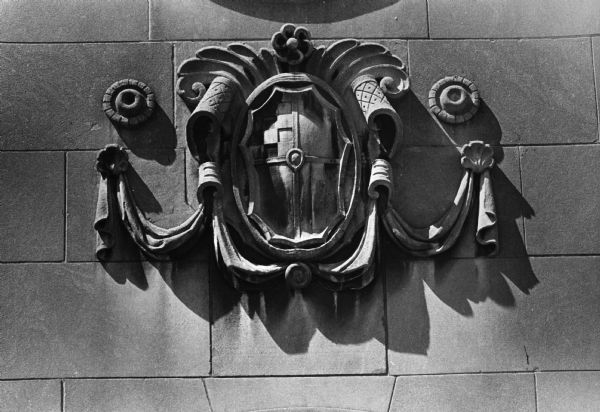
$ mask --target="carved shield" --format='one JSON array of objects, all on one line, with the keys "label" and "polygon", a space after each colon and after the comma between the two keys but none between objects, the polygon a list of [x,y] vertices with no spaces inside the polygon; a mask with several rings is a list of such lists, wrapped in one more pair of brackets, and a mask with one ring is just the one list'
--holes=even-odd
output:
[{"label": "carved shield", "polygon": [[245,167],[237,169],[238,204],[242,212],[248,219],[249,229],[273,247],[282,249],[315,248],[323,245],[344,227],[352,209],[356,193],[359,163],[356,156],[356,142],[344,118],[339,99],[325,84],[317,84],[306,75],[279,75],[267,82],[248,98],[248,113],[245,130],[238,146]]}]

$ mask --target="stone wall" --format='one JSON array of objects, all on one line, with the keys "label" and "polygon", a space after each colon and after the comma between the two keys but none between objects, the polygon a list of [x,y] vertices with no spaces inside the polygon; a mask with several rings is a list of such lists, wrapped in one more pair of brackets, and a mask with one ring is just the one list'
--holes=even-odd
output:
[{"label": "stone wall", "polygon": [[[600,57],[600,3],[596,1],[447,0],[305,1],[290,2],[226,0],[24,0],[0,2],[0,332],[0,401],[2,410],[200,410],[227,411],[309,406],[375,410],[600,410],[600,194],[598,112]],[[140,259],[130,244],[119,245],[119,254],[106,264],[95,261],[93,227],[98,179],[94,166],[96,151],[111,141],[126,145],[135,170],[134,195],[153,222],[167,226],[183,220],[194,209],[195,162],[185,150],[184,126],[189,112],[174,93],[175,67],[203,45],[248,40],[261,46],[285,21],[306,24],[315,39],[359,38],[380,40],[408,63],[413,90],[397,107],[406,128],[403,147],[392,161],[398,172],[399,209],[416,224],[430,223],[450,202],[460,176],[456,146],[477,138],[495,146],[498,165],[492,172],[500,222],[501,254],[495,258],[484,257],[473,241],[473,218],[458,245],[442,259],[410,259],[385,243],[376,283],[363,292],[333,294],[315,286],[296,296],[283,288],[255,294],[237,294],[222,279],[211,262],[207,236],[192,255],[180,260],[159,262]],[[154,89],[159,107],[151,121],[135,131],[115,130],[101,110],[101,98],[108,85],[122,78],[140,79]],[[477,83],[484,102],[474,120],[459,126],[440,125],[426,112],[427,93],[436,80],[457,73]]]}]

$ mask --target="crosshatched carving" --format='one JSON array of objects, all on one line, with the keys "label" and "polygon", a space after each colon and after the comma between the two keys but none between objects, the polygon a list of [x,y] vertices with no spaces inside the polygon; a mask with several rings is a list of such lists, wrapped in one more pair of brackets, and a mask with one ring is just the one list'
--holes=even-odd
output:
[{"label": "crosshatched carving", "polygon": [[238,289],[257,289],[282,279],[295,289],[302,289],[315,280],[333,290],[358,289],[368,285],[376,274],[378,249],[383,230],[404,251],[417,256],[431,256],[445,251],[456,242],[478,190],[479,196],[477,242],[497,250],[496,216],[489,170],[494,164],[492,149],[481,141],[473,141],[462,149],[463,177],[454,201],[440,219],[427,227],[414,227],[403,219],[389,201],[395,190],[390,160],[403,136],[403,123],[392,103],[405,95],[410,86],[405,67],[401,60],[380,44],[349,39],[341,40],[327,47],[313,45],[308,30],[287,23],[272,38],[273,49],[256,50],[242,43],[202,48],[178,68],[177,93],[191,110],[186,130],[188,147],[198,164],[199,181],[198,192],[199,208],[190,218],[173,229],[160,228],[146,220],[135,204],[127,178],[126,153],[111,145],[99,154],[98,168],[102,178],[96,221],[99,236],[98,255],[106,257],[114,242],[115,224],[121,224],[144,253],[157,258],[189,248],[202,232],[211,231],[215,257],[229,282]]}]

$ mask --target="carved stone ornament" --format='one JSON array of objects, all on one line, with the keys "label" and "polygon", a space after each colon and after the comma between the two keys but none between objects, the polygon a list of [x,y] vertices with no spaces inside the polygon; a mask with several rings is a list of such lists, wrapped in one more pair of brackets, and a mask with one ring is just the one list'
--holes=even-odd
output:
[{"label": "carved stone ornament", "polygon": [[126,79],[115,82],[107,89],[103,98],[103,109],[107,117],[112,121],[120,126],[127,127],[134,127],[143,123],[152,115],[155,104],[155,99],[153,91],[143,82],[132,79]]},{"label": "carved stone ornament", "polygon": [[480,98],[478,89],[473,82],[461,76],[449,76],[440,80],[433,85],[429,93],[429,100],[430,111],[443,121],[449,123],[457,124],[465,122],[471,119],[476,113],[480,105]]},{"label": "carved stone ornament", "polygon": [[223,273],[234,287],[245,290],[263,288],[270,283],[285,280],[292,288],[302,289],[315,280],[333,290],[363,288],[375,277],[381,228],[404,251],[417,256],[431,256],[445,251],[455,243],[461,231],[477,190],[479,194],[479,218],[476,236],[478,243],[497,249],[496,216],[489,171],[493,164],[493,150],[481,141],[471,142],[462,149],[463,178],[455,198],[442,218],[427,227],[414,227],[404,220],[389,201],[395,189],[390,161],[403,134],[402,120],[390,102],[402,97],[409,89],[409,80],[403,62],[380,44],[349,39],[338,41],[327,47],[314,47],[307,29],[287,24],[273,36],[273,50],[252,48],[242,43],[202,48],[194,57],[183,62],[178,70],[177,92],[191,111],[186,130],[189,150],[198,163],[198,210],[179,226],[169,229],[160,228],[150,223],[136,205],[128,181],[127,155],[113,144],[99,153],[97,166],[101,181],[95,226],[98,232],[98,257],[105,258],[112,247],[118,225],[122,225],[144,253],[155,258],[167,257],[200,245],[196,241],[203,232],[209,231],[213,239],[215,257]]}]

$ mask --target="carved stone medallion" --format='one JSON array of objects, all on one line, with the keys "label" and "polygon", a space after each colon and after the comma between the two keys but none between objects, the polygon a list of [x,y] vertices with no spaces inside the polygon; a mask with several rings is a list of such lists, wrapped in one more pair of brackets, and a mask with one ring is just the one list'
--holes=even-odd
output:
[{"label": "carved stone medallion", "polygon": [[99,235],[98,256],[105,256],[112,246],[113,226],[118,219],[144,253],[156,257],[173,255],[183,249],[189,249],[200,233],[208,230],[212,232],[215,256],[224,274],[234,287],[241,289],[261,288],[283,279],[294,289],[302,289],[315,280],[333,290],[358,289],[370,283],[376,274],[378,247],[382,229],[406,252],[418,256],[429,256],[443,252],[455,243],[473,201],[475,190],[479,191],[479,223],[476,237],[478,242],[497,250],[496,218],[489,172],[493,164],[493,150],[481,142],[473,141],[463,149],[463,178],[454,202],[439,220],[424,228],[410,226],[388,201],[395,190],[389,161],[396,152],[403,135],[403,124],[392,103],[404,96],[410,87],[403,62],[380,44],[349,39],[338,41],[327,47],[313,45],[310,34],[305,28],[287,24],[271,38],[273,49],[256,50],[242,43],[202,48],[178,68],[177,93],[191,110],[186,129],[188,148],[198,163],[199,182],[198,191],[199,209],[181,225],[170,229],[156,227],[146,220],[135,204],[128,185],[127,154],[112,145],[100,154],[97,168],[103,174],[96,225]]}]

